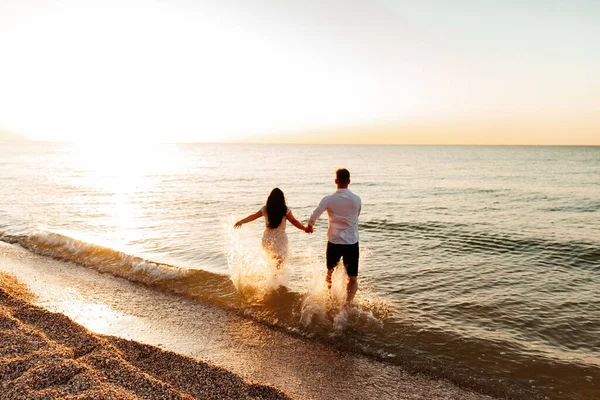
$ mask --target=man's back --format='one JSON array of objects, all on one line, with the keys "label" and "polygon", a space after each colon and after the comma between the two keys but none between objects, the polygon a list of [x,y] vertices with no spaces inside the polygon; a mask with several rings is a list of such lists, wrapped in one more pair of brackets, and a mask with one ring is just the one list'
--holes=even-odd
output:
[{"label": "man's back", "polygon": [[329,226],[327,236],[329,242],[336,244],[354,244],[358,242],[358,218],[361,208],[361,198],[346,188],[341,188],[334,193],[323,198],[318,206],[313,213],[309,221],[309,225],[313,225],[321,214],[326,210],[329,217]]}]

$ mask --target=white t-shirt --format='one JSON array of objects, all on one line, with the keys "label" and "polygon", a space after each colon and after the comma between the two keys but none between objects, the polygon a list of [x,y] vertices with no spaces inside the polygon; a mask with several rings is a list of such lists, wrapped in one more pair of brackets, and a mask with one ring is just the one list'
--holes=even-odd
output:
[{"label": "white t-shirt", "polygon": [[332,243],[337,244],[354,244],[359,241],[358,226],[358,219],[361,209],[361,201],[360,197],[353,193],[348,188],[339,189],[334,193],[323,198],[312,214],[309,220],[309,225],[314,226],[317,220],[326,210],[329,217],[329,226],[327,234],[327,240]]},{"label": "white t-shirt", "polygon": [[285,231],[286,227],[287,216],[291,211],[292,210],[288,207],[286,210],[286,215],[282,217],[282,221],[281,222],[276,228],[272,229],[269,227],[268,223],[268,219],[266,205],[260,209],[260,211],[265,218],[265,226],[267,230],[274,231]]}]

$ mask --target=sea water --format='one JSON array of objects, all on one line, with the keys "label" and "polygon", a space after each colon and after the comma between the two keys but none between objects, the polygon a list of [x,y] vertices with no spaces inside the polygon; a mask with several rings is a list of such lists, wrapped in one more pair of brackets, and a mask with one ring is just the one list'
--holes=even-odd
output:
[{"label": "sea water", "polygon": [[[497,387],[522,389],[556,398],[594,398],[600,389],[600,147],[383,146],[180,144],[121,146],[117,143],[73,144],[43,143],[0,143],[0,228],[2,240],[19,244],[34,252],[97,269],[191,299],[235,310],[258,322],[351,352],[358,352],[380,360],[495,394]],[[359,288],[354,308],[344,311],[345,278],[343,268],[336,269],[332,291],[325,286],[324,248],[326,243],[327,217],[322,215],[311,236],[288,224],[290,259],[278,270],[260,248],[263,219],[233,231],[233,222],[259,210],[273,187],[282,189],[295,217],[304,224],[322,197],[335,191],[334,171],[341,166],[351,170],[351,190],[361,197]]]}]

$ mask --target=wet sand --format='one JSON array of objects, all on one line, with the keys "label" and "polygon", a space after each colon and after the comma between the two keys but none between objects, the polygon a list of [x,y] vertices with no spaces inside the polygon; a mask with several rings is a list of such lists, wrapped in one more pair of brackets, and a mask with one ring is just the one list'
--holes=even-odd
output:
[{"label": "wet sand", "polygon": [[[174,391],[193,395],[183,386],[176,386],[167,380],[183,376],[180,382],[189,383],[197,376],[210,376],[216,378],[204,386],[219,388],[232,382],[240,397],[253,395],[253,390],[272,390],[262,397],[283,395],[264,386],[249,386],[243,379],[280,389],[292,397],[303,399],[376,398],[405,399],[493,399],[488,396],[458,387],[450,382],[408,372],[400,367],[355,354],[337,350],[320,343],[268,328],[232,312],[167,293],[156,292],[150,288],[76,265],[33,254],[17,246],[0,243],[0,269],[18,277],[39,297],[32,302],[45,308],[65,314],[91,330],[92,343],[104,342],[98,351],[109,345],[124,363],[152,378],[161,389],[170,384]],[[62,340],[62,334],[55,325],[48,324],[44,334],[59,350],[76,353],[81,346],[75,341]],[[80,358],[94,362],[89,369],[107,368],[95,358],[93,351]],[[190,375],[187,371],[198,359],[223,367],[232,373],[203,363]],[[128,390],[132,386],[119,387],[119,381],[106,381],[107,385],[115,385],[115,390]],[[25,309],[45,315],[46,311],[29,304]],[[169,354],[168,368],[156,367]],[[58,320],[69,320],[65,315],[51,314]],[[167,349],[193,358],[183,357],[161,350]],[[204,368],[211,371],[220,371],[220,375],[202,372]],[[28,315],[29,311],[17,313],[18,319]],[[22,324],[31,325],[31,320],[19,320]],[[237,395],[216,395],[226,399]],[[58,352],[52,359],[61,359]],[[1,340],[3,352],[8,351]],[[133,339],[146,345],[126,340]]]},{"label": "wet sand", "polygon": [[2,399],[66,398],[91,399],[191,399],[196,398],[289,399],[284,393],[272,387],[249,383],[238,376],[221,368],[155,347],[115,337],[94,334],[62,314],[49,312],[28,302],[35,297],[14,277],[0,272],[0,374]]}]

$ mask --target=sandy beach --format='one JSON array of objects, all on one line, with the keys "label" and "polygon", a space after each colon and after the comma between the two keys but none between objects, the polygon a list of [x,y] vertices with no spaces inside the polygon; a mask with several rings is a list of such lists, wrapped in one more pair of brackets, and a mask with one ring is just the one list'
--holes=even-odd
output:
[{"label": "sandy beach", "polygon": [[62,314],[50,312],[29,302],[34,295],[14,277],[0,272],[0,369],[3,399],[39,399],[62,398],[93,399],[191,399],[195,398],[284,399],[291,398],[273,387],[249,383],[236,375],[221,368],[155,347],[115,337],[94,334]]}]

